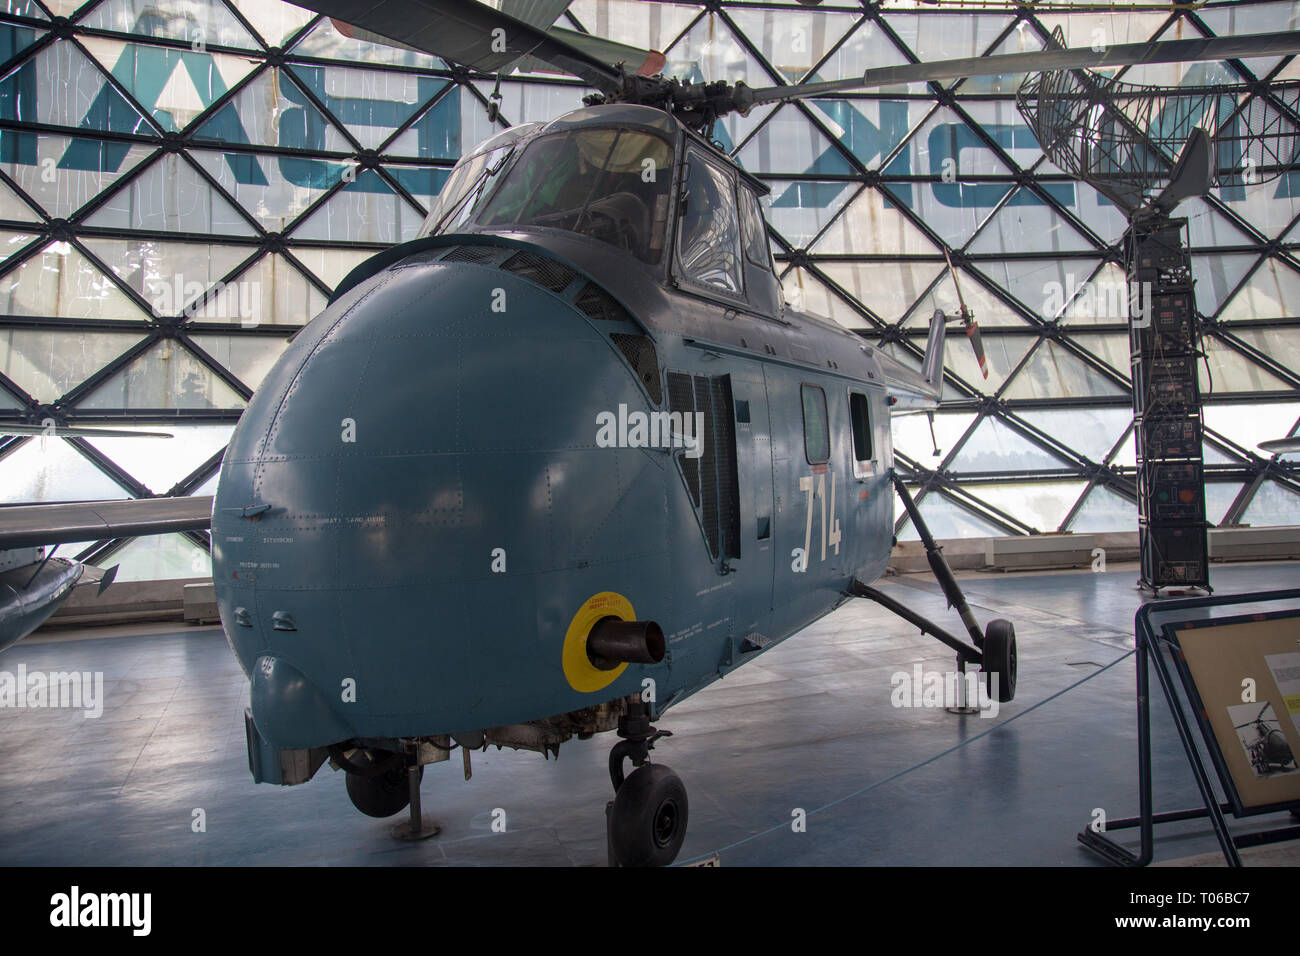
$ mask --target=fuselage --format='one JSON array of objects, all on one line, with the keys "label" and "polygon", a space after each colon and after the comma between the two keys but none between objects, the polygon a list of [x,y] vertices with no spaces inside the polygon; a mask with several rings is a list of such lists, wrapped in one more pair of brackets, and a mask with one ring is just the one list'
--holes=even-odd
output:
[{"label": "fuselage", "polygon": [[[213,515],[214,576],[224,629],[252,684],[252,716],[262,737],[280,749],[318,747],[343,741],[455,734],[567,714],[651,688],[656,715],[841,604],[853,577],[869,582],[882,572],[892,543],[891,446],[882,359],[851,332],[765,301],[761,309],[672,282],[673,254],[654,269],[611,244],[559,229],[474,229],[425,237],[381,253],[347,279],[328,308],[298,335],[252,398],[223,461]],[[601,670],[579,653],[587,628],[605,615],[658,623],[668,642],[664,662]]]},{"label": "fuselage", "polygon": [[28,548],[0,552],[0,651],[18,642],[45,622],[72,592],[84,572],[84,566],[77,562],[58,558],[46,558],[43,549]]}]

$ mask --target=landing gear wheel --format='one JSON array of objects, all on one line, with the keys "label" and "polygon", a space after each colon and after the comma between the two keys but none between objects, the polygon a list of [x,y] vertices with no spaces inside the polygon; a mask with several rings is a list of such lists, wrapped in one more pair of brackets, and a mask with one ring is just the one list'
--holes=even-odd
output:
[{"label": "landing gear wheel", "polygon": [[1270,770],[1268,762],[1261,753],[1257,751],[1253,751],[1251,755],[1251,760],[1252,768],[1257,775],[1262,776],[1267,776]]},{"label": "landing gear wheel", "polygon": [[[393,816],[407,807],[410,801],[409,770],[403,766],[368,777],[349,771],[346,776],[346,787],[349,798],[356,809],[371,817],[382,818]],[[418,769],[419,777],[422,781],[424,767]],[[371,758],[367,756],[365,760],[369,762]]]},{"label": "landing gear wheel", "polygon": [[688,821],[688,802],[685,788],[678,776],[666,766],[658,764],[645,764],[627,777],[617,791],[613,805],[610,826],[610,837],[616,861],[622,867],[667,866],[676,858],[684,839]]},{"label": "landing gear wheel", "polygon": [[[984,656],[982,669],[990,698],[995,696],[999,702],[1010,702],[1015,696],[1017,673],[1017,652],[1014,625],[1005,619],[995,619],[987,625],[982,649]],[[996,695],[993,680],[993,674],[997,674]]]}]

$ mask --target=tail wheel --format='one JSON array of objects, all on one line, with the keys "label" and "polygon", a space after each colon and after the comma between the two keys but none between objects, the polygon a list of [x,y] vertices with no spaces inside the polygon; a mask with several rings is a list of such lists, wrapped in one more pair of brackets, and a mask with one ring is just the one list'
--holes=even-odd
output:
[{"label": "tail wheel", "polygon": [[[408,770],[405,765],[370,776],[350,772],[346,773],[346,787],[349,798],[356,809],[370,817],[385,818],[397,814],[408,806],[410,798]],[[424,767],[420,766],[417,771],[422,781]],[[373,758],[367,755],[361,761],[373,762]]]},{"label": "tail wheel", "polygon": [[[1003,619],[995,619],[987,625],[982,649],[984,657],[982,666],[989,696],[994,697],[1000,702],[1008,702],[1014,698],[1017,678],[1017,651],[1014,627],[1011,622]],[[993,677],[995,673],[997,677],[995,688]]]},{"label": "tail wheel", "polygon": [[676,858],[685,836],[689,812],[686,790],[679,777],[667,767],[659,764],[645,764],[627,777],[617,791],[613,804],[610,835],[615,857],[621,867],[667,866]]}]

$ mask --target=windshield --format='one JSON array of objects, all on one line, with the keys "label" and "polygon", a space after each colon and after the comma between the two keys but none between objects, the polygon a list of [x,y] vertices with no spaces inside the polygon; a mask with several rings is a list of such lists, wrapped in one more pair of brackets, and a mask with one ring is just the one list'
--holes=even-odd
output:
[{"label": "windshield", "polygon": [[647,264],[661,261],[668,212],[672,167],[672,147],[664,138],[646,132],[611,129],[584,129],[543,136],[531,143],[510,168],[477,220],[484,227],[531,225],[561,229],[600,239],[628,252]]},{"label": "windshield", "polygon": [[432,208],[417,235],[419,237],[453,231],[467,220],[497,174],[501,171],[515,146],[511,143],[475,155],[458,164],[440,191]]}]

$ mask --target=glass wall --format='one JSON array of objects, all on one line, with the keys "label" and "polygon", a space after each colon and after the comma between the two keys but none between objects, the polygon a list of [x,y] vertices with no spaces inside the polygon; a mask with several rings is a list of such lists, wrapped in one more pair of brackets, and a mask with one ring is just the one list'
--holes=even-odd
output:
[{"label": "glass wall", "polygon": [[[223,446],[244,405],[295,330],[323,308],[332,286],[369,253],[413,236],[459,154],[505,126],[548,119],[578,105],[584,89],[575,80],[518,71],[503,79],[500,118],[487,118],[494,78],[453,71],[437,58],[345,37],[327,18],[272,0],[0,0],[0,418],[141,425],[164,423],[175,435],[162,462],[154,439],[0,438],[0,501],[14,502],[211,493]],[[759,109],[719,123],[715,138],[773,190],[766,203],[773,252],[790,302],[826,314],[915,364],[932,310],[957,306],[942,254],[950,251],[985,338],[990,377],[982,378],[963,336],[951,337],[944,408],[936,419],[937,456],[924,418],[896,421],[897,458],[940,536],[1133,529],[1135,517],[1125,302],[1118,247],[1125,219],[1103,196],[1052,166],[1013,105],[1019,75],[890,88]],[[751,85],[812,82],[912,61],[1034,50],[1060,25],[1070,46],[1297,28],[1297,7],[1288,0],[1097,12],[1078,3],[1040,3],[1022,15],[1012,3],[826,2],[814,9],[792,2],[697,3],[574,0],[559,25],[666,52],[669,72],[686,78],[744,80]],[[1207,460],[1212,521],[1293,524],[1300,509],[1300,474],[1259,454],[1256,442],[1295,433],[1300,422],[1300,171],[1264,184],[1227,187],[1183,205],[1196,267],[1196,307],[1206,322]],[[124,547],[124,575],[206,574],[204,534],[88,545],[81,553],[101,559]],[[1133,82],[1172,84],[1300,78],[1292,58],[1266,57],[1237,63],[1151,66],[1122,71]]]}]

